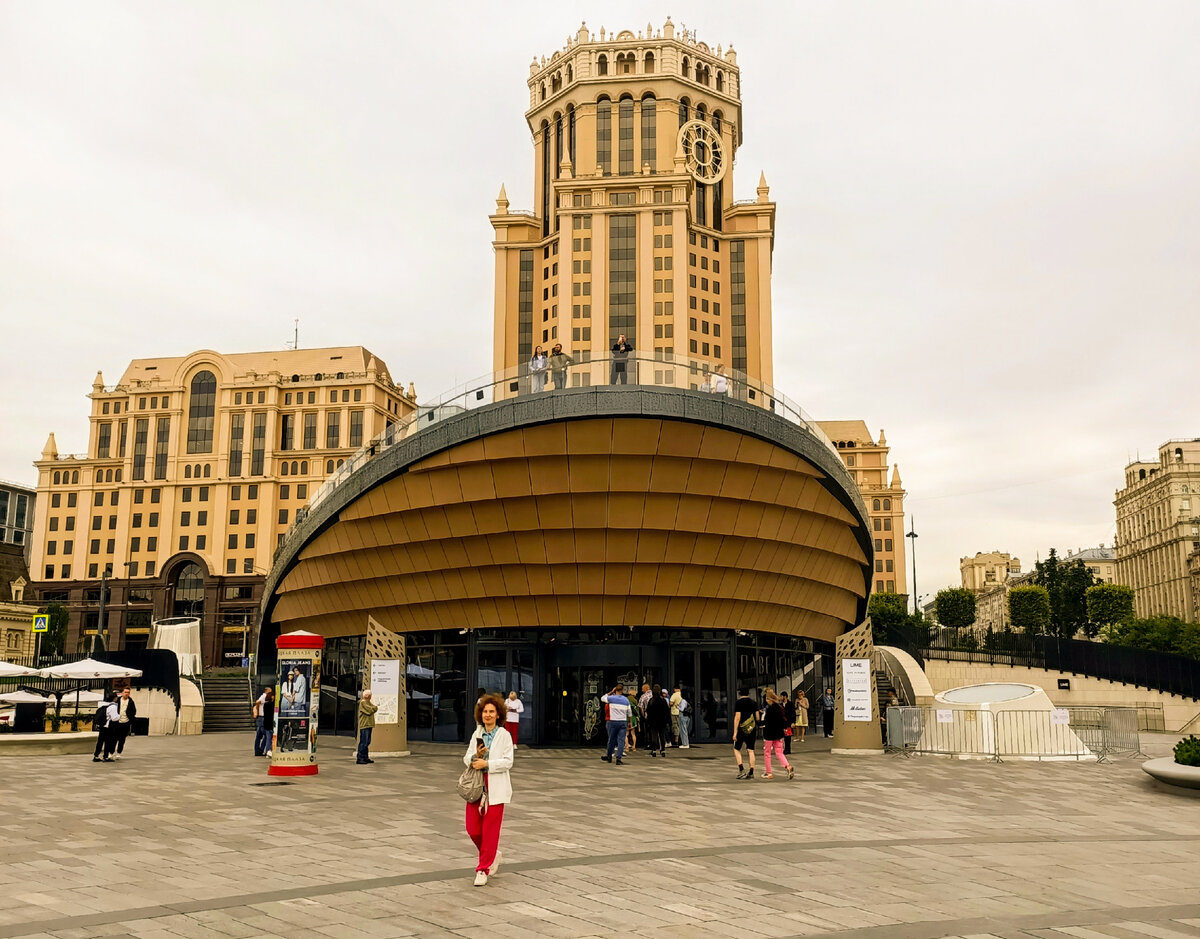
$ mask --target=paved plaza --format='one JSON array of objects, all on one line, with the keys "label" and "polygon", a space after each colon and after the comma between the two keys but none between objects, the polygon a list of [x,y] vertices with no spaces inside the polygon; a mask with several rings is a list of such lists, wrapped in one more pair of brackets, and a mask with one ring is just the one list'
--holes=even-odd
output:
[{"label": "paved plaza", "polygon": [[[93,764],[88,756],[0,757],[0,786],[6,810],[0,828],[0,936],[247,937],[254,936],[575,937],[692,937],[837,935],[851,939],[919,939],[945,936],[1200,937],[1200,800],[1157,789],[1134,759],[1102,764],[960,762],[934,758],[835,757],[820,740],[798,747],[796,780],[738,782],[727,746],[674,751],[663,761],[638,753],[621,768],[603,763],[594,751],[519,750],[514,771],[515,800],[504,820],[504,868],[485,888],[472,887],[473,848],[462,831],[463,806],[453,787],[461,766],[459,746],[415,745],[412,757],[355,766],[349,740],[323,741],[320,776],[272,785],[247,735],[133,739],[121,764]],[[1151,756],[1164,755],[1174,738],[1148,736],[1143,746]]]}]

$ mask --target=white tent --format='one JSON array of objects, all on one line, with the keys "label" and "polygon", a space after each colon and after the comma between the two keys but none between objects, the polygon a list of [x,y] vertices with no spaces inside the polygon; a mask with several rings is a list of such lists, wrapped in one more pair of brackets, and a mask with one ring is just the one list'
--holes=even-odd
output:
[{"label": "white tent", "polygon": [[0,703],[9,704],[45,704],[54,703],[54,699],[38,694],[22,690],[0,694]]},{"label": "white tent", "polygon": [[177,658],[181,676],[193,676],[203,671],[200,641],[200,619],[193,617],[173,617],[157,621],[154,626],[151,648],[168,650],[174,652]]},{"label": "white tent", "polygon": [[49,678],[72,679],[82,681],[93,679],[101,680],[106,679],[139,677],[144,673],[140,670],[98,661],[90,658],[50,667],[40,670],[40,676]]},{"label": "white tent", "polygon": [[29,677],[40,676],[41,672],[37,669],[29,668],[22,666],[0,661],[0,678],[17,677]]}]

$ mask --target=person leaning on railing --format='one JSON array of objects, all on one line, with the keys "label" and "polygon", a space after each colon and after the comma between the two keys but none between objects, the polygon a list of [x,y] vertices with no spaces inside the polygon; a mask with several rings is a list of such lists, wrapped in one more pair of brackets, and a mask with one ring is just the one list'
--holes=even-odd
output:
[{"label": "person leaning on railing", "polygon": [[555,343],[549,358],[549,367],[554,389],[559,391],[567,387],[566,382],[567,368],[575,363],[570,355],[563,352],[561,343]]},{"label": "person leaning on railing", "polygon": [[630,353],[634,351],[633,343],[627,340],[625,334],[620,334],[611,349],[612,355],[610,378],[610,384],[627,384],[627,364]]}]

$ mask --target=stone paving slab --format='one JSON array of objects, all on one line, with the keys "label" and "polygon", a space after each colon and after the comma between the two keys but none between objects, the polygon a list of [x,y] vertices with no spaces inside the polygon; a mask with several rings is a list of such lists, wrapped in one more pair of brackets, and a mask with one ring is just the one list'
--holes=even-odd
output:
[{"label": "stone paving slab", "polygon": [[[639,753],[622,768],[599,762],[596,752],[519,749],[514,774],[515,801],[505,815],[503,871],[484,889],[472,888],[473,860],[454,783],[461,765],[459,747],[414,744],[412,757],[356,766],[349,740],[322,740],[320,775],[273,786],[245,736],[213,735],[195,738],[136,738],[115,766],[69,755],[8,757],[0,765],[0,937],[249,937],[256,936],[505,937],[780,937],[836,934],[845,939],[939,939],[946,936],[1200,938],[1200,803],[1156,789],[1134,759],[1107,764],[962,762],[932,758],[833,757],[825,740],[796,748],[797,780],[737,781],[728,747],[705,746],[654,761]],[[1147,736],[1144,749],[1153,756],[1168,752],[1174,738]]]}]

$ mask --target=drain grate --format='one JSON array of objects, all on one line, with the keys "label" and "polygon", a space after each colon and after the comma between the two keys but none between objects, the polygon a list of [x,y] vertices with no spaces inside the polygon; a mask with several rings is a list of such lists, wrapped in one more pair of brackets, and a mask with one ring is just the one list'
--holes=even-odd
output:
[{"label": "drain grate", "polygon": [[272,780],[274,781],[269,781],[253,783],[249,785],[257,787],[270,786],[284,786],[294,784],[290,781],[280,780]]}]

